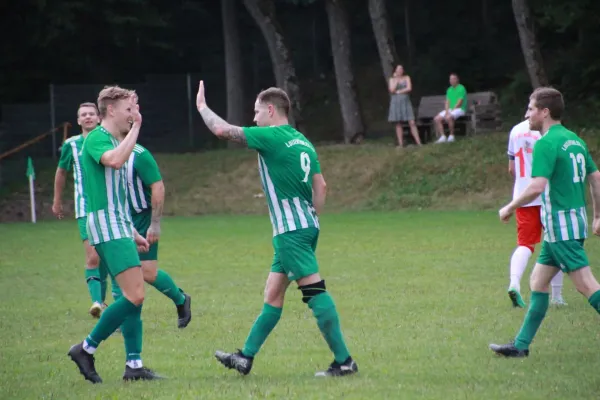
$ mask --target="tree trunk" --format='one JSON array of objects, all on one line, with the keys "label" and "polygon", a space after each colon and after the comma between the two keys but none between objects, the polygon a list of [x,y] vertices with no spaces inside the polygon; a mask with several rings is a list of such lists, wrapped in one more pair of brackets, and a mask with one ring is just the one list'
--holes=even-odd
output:
[{"label": "tree trunk", "polygon": [[368,4],[369,12],[375,37],[377,44],[380,59],[386,84],[388,79],[392,76],[393,71],[398,62],[398,57],[395,46],[393,35],[391,29],[386,7],[385,0],[369,0]]},{"label": "tree trunk", "polygon": [[404,14],[405,30],[406,50],[408,69],[412,71],[413,61],[413,44],[410,26],[410,0],[404,0]]},{"label": "tree trunk", "polygon": [[236,125],[241,125],[244,121],[243,75],[240,45],[236,16],[236,0],[221,0],[222,17],[224,40],[226,79],[227,105],[227,121]]},{"label": "tree trunk", "polygon": [[275,5],[273,0],[243,0],[248,11],[259,27],[267,44],[269,51],[272,63],[277,86],[285,90],[290,98],[291,104],[291,108],[289,118],[291,124],[304,133],[303,129],[304,127],[301,111],[301,96],[300,89],[294,67],[292,57],[286,42],[283,30],[277,19],[275,9]]},{"label": "tree trunk", "polygon": [[532,17],[528,6],[526,0],[512,0],[512,6],[519,35],[526,66],[530,77],[531,83],[534,89],[538,87],[548,85],[548,80],[543,66],[543,62],[539,46],[535,36],[534,27],[534,21]]},{"label": "tree trunk", "polygon": [[[225,56],[226,87],[227,107],[227,121],[235,125],[241,126],[244,125],[244,87],[240,44],[236,16],[236,0],[221,0],[221,4],[224,44]],[[227,142],[232,147],[237,147],[234,142]]]},{"label": "tree trunk", "polygon": [[342,0],[326,0],[326,10],[328,18],[337,88],[343,123],[344,137],[345,143],[350,143],[359,142],[364,136],[364,126],[359,102],[356,89],[356,85],[352,68],[350,34],[349,25],[346,12]]}]

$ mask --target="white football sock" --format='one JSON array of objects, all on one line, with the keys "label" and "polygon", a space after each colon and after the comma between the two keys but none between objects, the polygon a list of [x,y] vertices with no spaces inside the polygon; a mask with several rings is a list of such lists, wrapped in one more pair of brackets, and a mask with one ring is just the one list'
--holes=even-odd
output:
[{"label": "white football sock", "polygon": [[562,296],[562,291],[564,275],[562,271],[559,271],[554,277],[551,282],[552,296],[553,299],[560,299]]},{"label": "white football sock", "polygon": [[518,246],[514,252],[511,258],[510,267],[510,288],[514,288],[520,291],[520,281],[523,274],[527,266],[529,259],[532,254],[531,250],[524,246]]},{"label": "white football sock", "polygon": [[94,354],[96,350],[96,347],[91,346],[87,341],[87,339],[83,341],[83,347],[84,351],[85,351],[89,354]]},{"label": "white football sock", "polygon": [[133,369],[142,368],[143,366],[142,360],[140,359],[136,360],[130,360],[126,361],[126,365]]}]

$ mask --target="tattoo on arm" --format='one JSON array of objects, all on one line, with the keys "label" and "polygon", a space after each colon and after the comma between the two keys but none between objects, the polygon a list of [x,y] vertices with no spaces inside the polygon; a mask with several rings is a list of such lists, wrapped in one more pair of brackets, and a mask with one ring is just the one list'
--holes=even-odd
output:
[{"label": "tattoo on arm", "polygon": [[242,144],[247,144],[247,140],[242,128],[238,126],[231,125],[224,120],[206,106],[199,112],[208,128],[217,136],[221,138]]},{"label": "tattoo on arm", "polygon": [[163,210],[163,203],[161,202],[152,206],[152,215],[151,219],[152,223],[160,223],[160,220],[162,216]]}]

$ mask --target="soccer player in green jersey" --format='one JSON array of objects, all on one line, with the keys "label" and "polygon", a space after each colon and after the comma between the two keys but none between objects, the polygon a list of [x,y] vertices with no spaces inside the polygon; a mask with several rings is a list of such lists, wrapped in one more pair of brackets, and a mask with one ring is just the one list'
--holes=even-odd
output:
[{"label": "soccer player in green jersey", "polygon": [[86,256],[85,276],[92,303],[89,313],[94,317],[98,319],[103,308],[104,294],[106,290],[105,279],[103,284],[99,267],[99,258],[95,250],[89,243],[86,227],[86,197],[84,191],[83,174],[80,155],[84,140],[88,135],[99,123],[99,115],[95,103],[81,103],[77,112],[77,122],[81,129],[81,134],[68,138],[63,144],[59,161],[55,176],[54,189],[54,198],[52,209],[55,216],[60,219],[64,218],[62,199],[62,194],[65,187],[67,172],[73,170],[74,188],[74,201],[75,217],[77,221]]},{"label": "soccer player in green jersey", "polygon": [[87,230],[90,243],[95,249],[111,275],[117,282],[123,294],[104,310],[97,324],[84,341],[71,347],[68,353],[86,379],[94,383],[103,382],[95,368],[94,354],[101,342],[105,340],[120,326],[127,349],[124,380],[153,379],[160,378],[152,370],[143,367],[141,359],[142,339],[142,325],[141,314],[144,297],[144,280],[138,251],[148,251],[149,243],[133,227],[127,196],[127,162],[136,143],[141,126],[142,118],[132,91],[115,86],[103,88],[98,97],[98,107],[102,121],[100,126],[90,132],[84,142],[81,155],[87,204]]},{"label": "soccer player in green jersey", "polygon": [[562,93],[552,88],[538,88],[531,95],[528,110],[531,130],[541,131],[542,136],[534,146],[531,182],[519,196],[499,211],[499,218],[506,223],[517,209],[542,195],[541,217],[545,231],[543,245],[530,279],[531,295],[530,305],[521,328],[513,342],[503,345],[491,344],[490,349],[499,355],[510,357],[525,357],[529,355],[529,347],[546,314],[549,303],[549,286],[552,279],[561,270],[569,276],[578,291],[584,295],[595,310],[600,314],[600,286],[593,274],[583,245],[587,235],[588,225],[586,209],[585,188],[586,177],[590,184],[593,203],[594,218],[592,228],[594,235],[600,235],[600,173],[591,157],[586,144],[578,135],[564,127],[560,122],[564,109]]},{"label": "soccer player in green jersey", "polygon": [[170,275],[165,271],[158,269],[158,242],[161,232],[160,221],[163,210],[165,189],[158,165],[150,152],[141,145],[136,144],[128,160],[127,167],[128,201],[131,209],[133,223],[136,230],[147,239],[150,246],[148,252],[139,253],[144,280],[173,301],[176,307],[178,315],[178,328],[185,328],[191,320],[191,297],[183,292],[174,282]]},{"label": "soccer player in green jersey", "polygon": [[258,94],[254,107],[256,127],[244,127],[232,126],[218,116],[206,105],[203,82],[201,80],[197,96],[197,108],[208,128],[218,137],[242,144],[258,151],[258,166],[273,228],[274,259],[266,283],[263,310],[254,323],[242,349],[234,353],[217,351],[215,356],[223,365],[244,375],[250,372],[255,356],[280,319],[286,290],[291,281],[295,280],[303,296],[302,300],[313,312],[319,328],[334,356],[334,361],[326,371],[317,372],[317,376],[339,376],[352,374],[358,371],[357,365],[350,355],[343,338],[339,318],[334,301],[326,289],[325,282],[320,275],[315,253],[319,235],[319,216],[325,204],[326,187],[315,148],[305,136],[288,124],[290,101],[285,91],[278,88],[270,88]]}]

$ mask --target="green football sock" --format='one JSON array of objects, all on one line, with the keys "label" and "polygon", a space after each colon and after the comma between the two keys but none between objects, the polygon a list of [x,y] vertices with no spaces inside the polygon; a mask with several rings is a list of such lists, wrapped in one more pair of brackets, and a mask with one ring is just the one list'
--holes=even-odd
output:
[{"label": "green football sock", "polygon": [[121,326],[121,331],[123,336],[126,355],[126,361],[135,360],[141,360],[142,344],[143,340],[143,326],[141,316],[142,306],[140,306],[136,312],[136,313],[127,317]]},{"label": "green football sock", "polygon": [[102,303],[105,303],[106,300],[107,282],[108,271],[101,261],[99,269],[100,280],[101,290],[101,295]]},{"label": "green football sock", "polygon": [[309,308],[311,308],[316,319],[319,328],[322,334],[334,355],[336,362],[343,363],[350,356],[341,331],[341,327],[338,314],[335,305],[334,300],[328,292],[323,292],[311,298],[308,303]]},{"label": "green football sock", "polygon": [[515,347],[520,350],[526,350],[530,345],[546,314],[549,304],[549,294],[547,293],[532,291],[531,294],[530,305],[521,328],[515,340]]},{"label": "green football sock", "polygon": [[263,306],[263,310],[254,323],[244,345],[242,352],[245,356],[254,357],[258,352],[268,336],[277,324],[282,314],[282,308],[275,307],[265,303]]},{"label": "green football sock", "polygon": [[91,298],[92,302],[102,303],[101,288],[101,284],[99,268],[89,269],[85,268],[85,275],[86,281]]},{"label": "green football sock", "polygon": [[141,305],[137,306],[129,301],[128,299],[122,296],[105,309],[96,325],[86,340],[90,346],[97,347],[100,343],[108,338],[129,316],[133,316],[141,312]]},{"label": "green football sock", "polygon": [[588,300],[589,304],[599,313],[600,313],[600,290],[592,294]]},{"label": "green football sock", "polygon": [[162,270],[158,270],[157,275],[155,281],[150,284],[166,296],[170,298],[177,305],[182,305],[185,301],[185,297],[179,289],[172,279],[169,274]]},{"label": "green football sock", "polygon": [[112,278],[111,281],[111,293],[114,301],[118,300],[122,295],[122,292],[115,278]]}]

